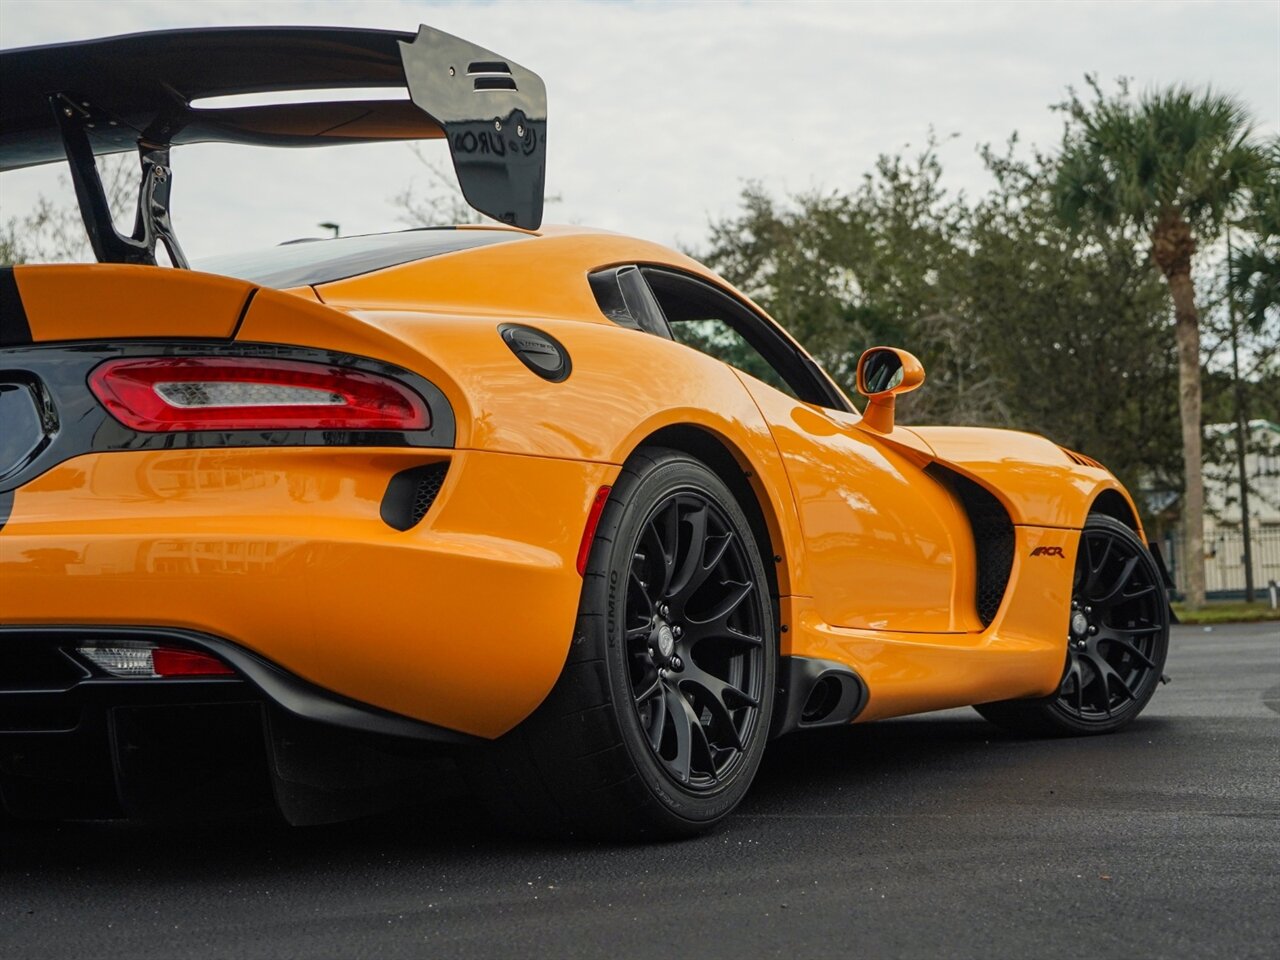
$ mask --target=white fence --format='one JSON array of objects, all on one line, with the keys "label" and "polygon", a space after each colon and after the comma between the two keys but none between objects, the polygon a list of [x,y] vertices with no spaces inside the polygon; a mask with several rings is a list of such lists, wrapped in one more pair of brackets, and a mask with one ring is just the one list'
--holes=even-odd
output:
[{"label": "white fence", "polygon": [[[1239,595],[1245,590],[1243,534],[1240,529],[1218,528],[1205,536],[1205,571],[1206,591],[1211,595]],[[1268,526],[1252,530],[1251,545],[1254,588],[1258,599],[1265,599],[1268,581],[1280,581],[1280,527]],[[1181,537],[1172,534],[1161,546],[1179,592],[1183,589]]]}]

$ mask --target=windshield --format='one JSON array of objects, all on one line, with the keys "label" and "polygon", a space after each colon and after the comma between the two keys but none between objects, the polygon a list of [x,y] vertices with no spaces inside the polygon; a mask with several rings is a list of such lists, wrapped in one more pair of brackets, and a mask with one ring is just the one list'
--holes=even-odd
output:
[{"label": "windshield", "polygon": [[274,247],[201,259],[192,264],[193,269],[233,277],[276,289],[327,283],[426,258],[487,245],[527,238],[526,234],[508,230],[462,230],[449,227],[416,229],[393,233],[294,241]]}]

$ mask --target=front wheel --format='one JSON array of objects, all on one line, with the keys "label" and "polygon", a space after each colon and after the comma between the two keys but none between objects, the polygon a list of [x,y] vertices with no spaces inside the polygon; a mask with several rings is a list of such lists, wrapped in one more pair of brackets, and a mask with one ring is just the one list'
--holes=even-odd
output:
[{"label": "front wheel", "polygon": [[563,674],[545,702],[520,727],[470,758],[473,777],[492,809],[524,832],[676,836],[705,831],[729,813],[744,796],[760,763],[770,725],[777,665],[775,615],[769,582],[749,521],[725,484],[702,463],[676,451],[646,447],[631,458],[612,489],[591,548],[574,639]]},{"label": "front wheel", "polygon": [[1127,525],[1104,515],[1089,516],[1080,538],[1067,626],[1067,655],[1063,677],[1056,693],[1044,699],[1007,701],[976,706],[983,717],[1016,733],[1043,735],[1080,735],[1112,732],[1131,722],[1147,704],[1160,681],[1168,648],[1169,612],[1161,572],[1145,545]]}]

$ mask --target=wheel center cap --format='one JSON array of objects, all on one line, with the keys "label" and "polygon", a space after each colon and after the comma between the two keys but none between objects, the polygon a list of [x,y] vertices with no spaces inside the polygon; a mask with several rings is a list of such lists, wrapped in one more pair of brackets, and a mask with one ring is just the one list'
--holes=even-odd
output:
[{"label": "wheel center cap", "polygon": [[664,623],[658,628],[657,635],[657,650],[662,659],[669,660],[672,656],[675,650],[675,638],[670,626]]},{"label": "wheel center cap", "polygon": [[1089,625],[1088,617],[1081,611],[1077,610],[1072,615],[1070,625],[1072,633],[1078,636],[1083,636],[1087,633]]}]

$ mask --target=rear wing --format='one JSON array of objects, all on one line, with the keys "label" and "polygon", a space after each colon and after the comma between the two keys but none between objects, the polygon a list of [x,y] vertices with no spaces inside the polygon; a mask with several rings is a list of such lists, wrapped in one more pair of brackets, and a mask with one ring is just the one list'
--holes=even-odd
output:
[{"label": "rear wing", "polygon": [[[463,196],[480,213],[524,229],[541,225],[545,175],[546,94],[541,78],[503,56],[424,25],[416,35],[380,30],[300,27],[220,28],[155,32],[0,52],[0,171],[67,159],[90,241],[98,261],[155,264],[155,243],[162,242],[175,266],[187,266],[169,219],[170,147],[202,141],[285,147],[331,145],[392,140],[447,139]],[[93,157],[137,149],[142,169],[134,231],[127,237],[115,230]],[[196,100],[250,93],[377,87],[408,89],[410,99],[344,101],[224,108],[191,106]]]}]

